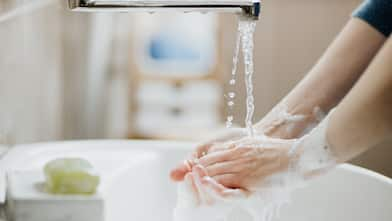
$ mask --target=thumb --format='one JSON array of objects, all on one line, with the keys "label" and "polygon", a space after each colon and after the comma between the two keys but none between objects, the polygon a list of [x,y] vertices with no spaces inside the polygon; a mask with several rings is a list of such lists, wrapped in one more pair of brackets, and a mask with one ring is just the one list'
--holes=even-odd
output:
[{"label": "thumb", "polygon": [[190,163],[188,161],[184,161],[184,162],[180,164],[172,170],[171,169],[170,176],[170,177],[173,181],[178,182],[183,181],[186,174],[192,170]]}]

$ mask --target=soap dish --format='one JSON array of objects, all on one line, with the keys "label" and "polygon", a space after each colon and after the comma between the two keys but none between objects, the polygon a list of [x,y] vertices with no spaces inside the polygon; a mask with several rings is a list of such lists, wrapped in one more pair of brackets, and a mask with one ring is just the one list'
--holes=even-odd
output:
[{"label": "soap dish", "polygon": [[8,218],[13,221],[104,221],[104,202],[103,197],[99,193],[92,195],[53,195],[45,192],[44,183],[44,173],[37,171],[12,171],[7,174],[7,195],[6,208],[5,210]]}]

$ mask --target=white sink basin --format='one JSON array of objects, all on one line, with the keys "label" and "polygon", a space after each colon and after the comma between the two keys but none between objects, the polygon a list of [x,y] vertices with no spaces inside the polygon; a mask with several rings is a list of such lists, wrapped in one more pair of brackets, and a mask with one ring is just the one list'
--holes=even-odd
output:
[{"label": "white sink basin", "polygon": [[[176,186],[168,179],[169,170],[182,159],[193,147],[192,143],[157,141],[109,141],[81,141],[35,144],[19,146],[11,150],[0,163],[2,168],[9,170],[40,170],[45,163],[55,158],[62,157],[81,157],[90,161],[101,173],[103,180],[100,190],[104,197],[106,206],[106,214],[105,221],[170,221],[176,198]],[[276,219],[282,221],[366,221],[372,220],[392,221],[392,181],[388,178],[364,169],[349,165],[342,165],[327,175],[311,182],[307,188],[299,190],[294,193],[292,203],[283,208],[281,217]]]}]

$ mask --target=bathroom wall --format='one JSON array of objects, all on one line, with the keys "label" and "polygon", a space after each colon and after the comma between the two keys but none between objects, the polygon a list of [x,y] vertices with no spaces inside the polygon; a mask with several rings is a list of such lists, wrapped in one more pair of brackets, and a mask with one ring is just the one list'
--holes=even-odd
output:
[{"label": "bathroom wall", "polygon": [[121,15],[111,14],[96,14],[74,13],[67,10],[66,1],[60,0],[5,0],[0,2],[0,144],[15,144],[70,139],[102,138],[109,137],[114,138],[125,137],[127,133],[127,86],[129,70],[127,51],[128,36],[132,28],[118,28],[126,26]]},{"label": "bathroom wall", "polygon": [[[304,76],[325,50],[350,17],[350,14],[362,0],[297,0],[293,1],[287,0],[275,0],[273,1],[264,1],[264,10],[262,14],[262,18],[258,23],[255,40],[255,87],[256,107],[255,120],[259,120],[286,94],[293,88],[300,79]],[[375,148],[352,161],[355,163],[383,173],[392,177],[392,142],[384,142]],[[236,20],[234,16],[226,16],[222,19],[225,26],[225,40],[224,45],[226,58],[224,64],[225,72],[229,74],[235,37]],[[237,99],[236,114],[236,122],[242,125],[245,113],[245,99]],[[242,97],[244,97],[243,81],[237,85]]]},{"label": "bathroom wall", "polygon": [[[105,18],[67,12],[64,8],[65,1],[53,1],[54,3],[5,21],[0,21],[0,144],[5,139],[12,143],[20,143],[64,139],[73,139],[91,137],[119,137],[126,132],[127,83],[130,71],[127,62],[127,43],[131,32],[139,30],[126,21],[132,18],[122,14],[113,18]],[[255,120],[259,119],[274,106],[307,72],[320,56],[348,19],[351,12],[361,0],[274,0],[264,2],[264,11],[257,27],[255,55],[255,81],[256,113]],[[392,177],[392,142],[385,142],[357,159],[354,162]],[[221,20],[223,27],[223,59],[222,68],[225,73],[230,73],[232,62],[232,55],[236,34],[236,18],[231,15],[224,15]],[[95,36],[90,33],[100,33],[100,39],[105,39],[106,45],[111,45],[111,50],[103,48],[100,52],[89,50],[92,44],[90,40]],[[241,125],[245,114],[244,99],[237,99],[235,121]],[[106,81],[100,93],[88,92],[86,87],[102,85],[102,80]],[[87,103],[86,99],[92,95],[101,98],[102,104]],[[243,81],[237,84],[240,97],[244,97]],[[111,53],[110,61],[101,56],[102,51]],[[116,33],[111,41],[105,38],[108,32]],[[102,27],[106,23],[106,31],[96,29],[92,32],[93,27]],[[99,60],[108,62],[104,68]],[[101,55],[88,60],[95,53]],[[17,1],[26,4],[32,1]],[[5,138],[2,134],[11,134]],[[98,74],[94,76],[96,72],[99,65]]]},{"label": "bathroom wall", "polygon": [[22,2],[8,0],[0,3],[0,49],[0,133],[3,138],[0,143],[18,143],[57,139],[61,137],[62,129],[61,86],[61,52],[59,46],[61,42],[60,32],[61,28],[57,9],[59,5],[51,4],[46,0],[33,5],[25,4],[29,6],[18,10],[13,10],[24,5],[23,3],[31,3],[39,1]]}]

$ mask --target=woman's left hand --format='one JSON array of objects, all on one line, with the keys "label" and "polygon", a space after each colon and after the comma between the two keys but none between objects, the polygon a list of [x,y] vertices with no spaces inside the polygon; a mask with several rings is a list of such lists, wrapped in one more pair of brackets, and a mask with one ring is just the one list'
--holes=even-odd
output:
[{"label": "woman's left hand", "polygon": [[[290,153],[294,140],[285,140],[262,137],[247,137],[234,142],[223,143],[222,150],[210,153],[200,158],[197,162],[197,168],[192,171],[202,178],[201,183],[204,186],[211,189],[223,198],[232,196],[232,190],[241,190],[242,192],[251,192],[266,188],[281,186],[283,181],[281,176],[273,176],[288,171],[290,163],[293,157]],[[194,189],[197,192],[201,190]]]},{"label": "woman's left hand", "polygon": [[245,138],[228,144],[227,149],[211,153],[199,159],[199,164],[205,168],[207,175],[219,183],[230,188],[238,188],[249,191],[253,191],[260,188],[269,187],[271,183],[270,177],[275,174],[287,171],[291,160],[289,152],[293,141],[287,140],[264,138]]}]

